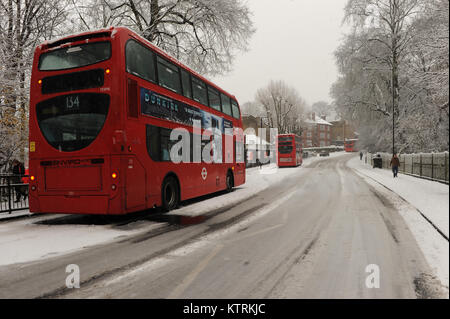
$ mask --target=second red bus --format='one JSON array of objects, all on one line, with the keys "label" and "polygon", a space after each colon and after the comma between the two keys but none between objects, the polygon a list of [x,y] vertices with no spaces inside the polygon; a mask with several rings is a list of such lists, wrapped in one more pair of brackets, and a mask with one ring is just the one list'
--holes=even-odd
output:
[{"label": "second red bus", "polygon": [[282,134],[277,136],[277,163],[279,167],[296,167],[302,164],[303,158],[303,152],[301,138],[300,136],[293,134]]},{"label": "second red bus", "polygon": [[356,139],[349,139],[351,140],[347,140],[344,142],[344,146],[345,152],[357,152],[358,150],[356,144],[358,140]]}]

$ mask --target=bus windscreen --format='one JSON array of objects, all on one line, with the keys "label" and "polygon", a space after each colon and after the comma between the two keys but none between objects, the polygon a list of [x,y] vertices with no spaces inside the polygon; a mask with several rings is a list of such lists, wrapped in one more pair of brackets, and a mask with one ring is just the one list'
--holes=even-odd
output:
[{"label": "bus windscreen", "polygon": [[284,145],[280,145],[278,148],[279,153],[282,154],[288,154],[292,153],[293,149],[293,146]]},{"label": "bus windscreen", "polygon": [[280,142],[291,142],[293,141],[293,137],[289,136],[287,137],[279,137],[278,140]]}]

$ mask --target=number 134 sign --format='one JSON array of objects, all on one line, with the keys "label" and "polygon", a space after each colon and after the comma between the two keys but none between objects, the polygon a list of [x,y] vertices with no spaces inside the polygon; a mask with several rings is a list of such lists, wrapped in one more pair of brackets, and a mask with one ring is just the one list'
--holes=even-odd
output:
[{"label": "number 134 sign", "polygon": [[80,104],[79,100],[79,96],[77,95],[73,96],[67,96],[66,99],[66,108],[68,109],[79,108]]}]

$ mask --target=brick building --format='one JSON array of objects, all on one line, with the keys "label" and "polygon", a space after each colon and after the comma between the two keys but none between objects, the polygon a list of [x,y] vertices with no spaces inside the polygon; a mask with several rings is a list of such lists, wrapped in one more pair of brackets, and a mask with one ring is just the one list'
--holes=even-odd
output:
[{"label": "brick building", "polygon": [[304,121],[303,126],[302,139],[304,148],[313,147],[323,147],[331,145],[331,130],[332,124],[323,119],[319,117],[316,117],[315,113],[311,113],[311,118]]},{"label": "brick building", "polygon": [[331,131],[331,141],[332,145],[343,145],[343,138],[345,137],[346,140],[351,139],[357,139],[358,135],[353,124],[349,122],[344,120],[339,120],[341,121],[334,121],[330,123],[332,124]]},{"label": "brick building", "polygon": [[[261,128],[261,117],[257,117],[250,115],[243,115],[242,118],[243,131],[245,132],[247,128],[253,128],[254,130],[254,134],[258,136],[259,132],[258,129]],[[265,125],[265,121],[263,119],[262,124],[262,128],[266,128],[266,136],[265,140],[270,142],[270,130],[269,126]]]}]

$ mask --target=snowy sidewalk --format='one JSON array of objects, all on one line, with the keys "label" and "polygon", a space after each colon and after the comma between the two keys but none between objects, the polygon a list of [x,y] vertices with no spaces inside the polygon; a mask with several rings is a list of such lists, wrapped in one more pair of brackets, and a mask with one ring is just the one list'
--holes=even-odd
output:
[{"label": "snowy sidewalk", "polygon": [[370,165],[364,164],[364,161],[360,161],[358,157],[356,157],[347,163],[348,166],[373,179],[393,191],[419,210],[425,216],[438,228],[441,230],[448,239],[449,233],[449,186],[441,183],[426,180],[411,176],[405,175],[399,173],[399,177],[394,179],[391,171],[384,169],[373,169]]},{"label": "snowy sidewalk", "polygon": [[6,212],[2,213],[0,213],[0,222],[14,219],[21,218],[25,216],[32,216],[32,212],[31,214],[28,209],[24,209],[26,210],[16,211],[14,211],[10,214]]}]

